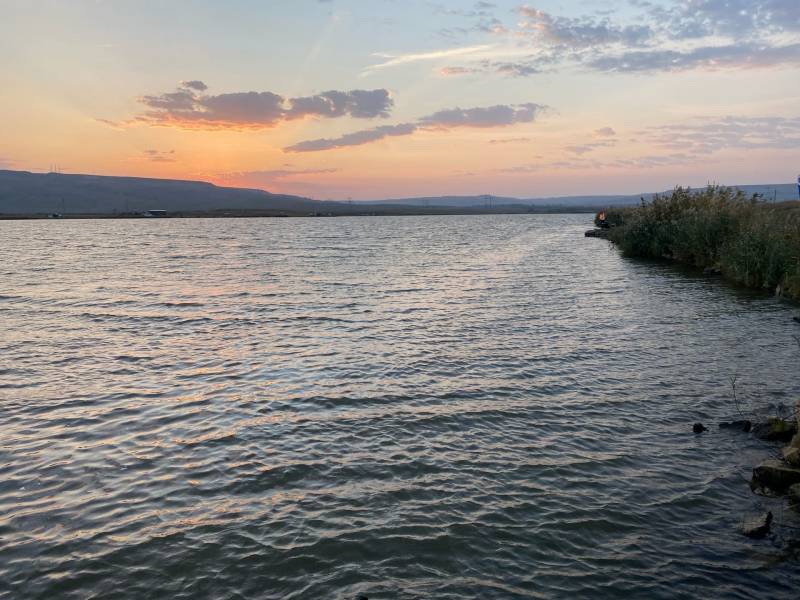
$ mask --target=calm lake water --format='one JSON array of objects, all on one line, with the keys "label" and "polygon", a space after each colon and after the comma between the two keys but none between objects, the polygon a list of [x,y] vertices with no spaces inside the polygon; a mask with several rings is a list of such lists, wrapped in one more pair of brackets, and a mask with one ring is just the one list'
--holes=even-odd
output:
[{"label": "calm lake water", "polygon": [[[746,484],[752,464],[773,451],[744,434],[717,430],[717,421],[737,417],[729,386],[734,375],[741,403],[753,409],[791,403],[800,392],[800,357],[789,305],[661,264],[628,261],[602,240],[583,238],[591,215],[293,219],[36,221],[0,222],[0,597],[12,599],[202,598],[377,599],[654,598],[797,598],[799,518],[777,502],[753,496]],[[739,533],[745,514],[772,507],[781,526],[773,537],[754,542]],[[693,421],[704,421],[712,431],[699,437],[690,433]]]}]

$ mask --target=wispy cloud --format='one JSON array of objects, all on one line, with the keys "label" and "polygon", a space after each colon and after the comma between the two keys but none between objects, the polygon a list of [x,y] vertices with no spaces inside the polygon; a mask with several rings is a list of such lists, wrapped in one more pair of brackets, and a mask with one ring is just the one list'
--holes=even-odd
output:
[{"label": "wispy cloud", "polygon": [[159,162],[164,163],[176,161],[175,150],[164,151],[155,149],[147,149],[142,152],[145,159],[151,162]]},{"label": "wispy cloud", "polygon": [[529,35],[538,41],[548,44],[572,48],[585,48],[619,44],[634,46],[644,44],[652,38],[654,30],[648,25],[622,25],[614,23],[610,19],[587,16],[572,18],[556,16],[534,8],[523,6],[518,9],[523,19],[519,24],[519,33]]},{"label": "wispy cloud", "polygon": [[478,69],[460,66],[452,67],[446,67],[439,68],[438,72],[441,76],[446,77],[456,77],[475,73],[480,71]]},{"label": "wispy cloud", "polygon": [[493,139],[489,140],[489,144],[502,144],[519,143],[523,143],[530,142],[532,138],[526,137],[515,137],[513,138],[509,138]]},{"label": "wispy cloud", "polygon": [[800,2],[796,0],[670,0],[667,4],[641,0],[634,0],[630,3],[640,11],[636,17],[620,17],[613,11],[566,17],[524,5],[517,9],[518,19],[512,29],[500,28],[497,32],[516,40],[517,49],[528,47],[530,56],[515,59],[488,58],[475,55],[455,56],[439,73],[443,75],[479,73],[524,77],[565,68],[575,68],[614,73],[650,73],[704,70],[758,69],[800,66]]},{"label": "wispy cloud", "polygon": [[571,154],[581,155],[586,154],[595,150],[598,148],[610,147],[616,144],[613,142],[590,142],[590,143],[571,145],[565,146],[564,149]]},{"label": "wispy cloud", "polygon": [[607,126],[595,130],[592,134],[596,137],[611,137],[616,136],[616,131],[611,127]]},{"label": "wispy cloud", "polygon": [[519,165],[501,169],[497,172],[516,175],[522,175],[544,171],[573,170],[593,171],[613,169],[646,169],[694,164],[698,158],[688,153],[669,153],[660,155],[656,154],[606,160],[580,157],[565,160],[549,161]]},{"label": "wispy cloud", "polygon": [[782,149],[795,150],[800,149],[800,117],[792,118],[765,116],[727,116],[723,117],[698,117],[684,122],[652,127],[636,133],[644,141],[671,150],[682,150],[697,155],[705,155],[729,149],[748,150]]},{"label": "wispy cloud", "polygon": [[568,153],[580,156],[587,154],[601,148],[609,148],[617,145],[616,132],[610,127],[605,127],[594,130],[579,142],[567,145],[563,149]]},{"label": "wispy cloud", "polygon": [[659,49],[627,52],[617,55],[602,56],[588,62],[588,66],[596,70],[614,72],[640,72],[686,71],[701,68],[708,70],[765,68],[784,65],[795,66],[800,65],[800,43],[781,46],[767,46],[755,44],[733,44],[722,46],[700,47],[685,51]]},{"label": "wispy cloud", "polygon": [[315,168],[313,169],[273,169],[222,173],[215,176],[214,180],[224,185],[232,185],[238,187],[250,187],[259,188],[273,185],[277,182],[288,180],[295,181],[299,180],[303,181],[306,179],[314,176],[334,173],[339,170],[335,168]]},{"label": "wispy cloud", "polygon": [[474,55],[480,53],[484,53],[494,48],[492,44],[484,44],[457,48],[453,48],[429,51],[400,54],[376,53],[372,56],[383,59],[385,59],[381,62],[367,67],[361,74],[367,74],[375,71],[392,67],[414,63],[440,60],[469,55]]},{"label": "wispy cloud", "polygon": [[698,117],[680,122],[646,128],[636,132],[638,142],[650,151],[645,153],[609,158],[586,157],[588,153],[600,147],[610,147],[616,145],[616,138],[604,136],[606,131],[613,132],[610,128],[602,128],[594,131],[595,140],[564,147],[564,151],[575,156],[562,160],[523,164],[501,169],[500,172],[515,174],[531,173],[546,170],[646,169],[690,165],[713,160],[713,155],[726,151],[796,150],[800,147],[800,117],[793,118],[765,116],[719,116],[715,117]]},{"label": "wispy cloud", "polygon": [[472,32],[489,32],[493,33],[506,32],[507,30],[503,23],[497,17],[495,13],[497,5],[490,2],[480,1],[474,3],[470,8],[456,8],[439,4],[433,4],[435,12],[442,14],[451,15],[457,17],[466,18],[474,23],[466,27],[460,26],[440,30],[440,34],[446,37],[451,37],[458,34],[464,34]]}]

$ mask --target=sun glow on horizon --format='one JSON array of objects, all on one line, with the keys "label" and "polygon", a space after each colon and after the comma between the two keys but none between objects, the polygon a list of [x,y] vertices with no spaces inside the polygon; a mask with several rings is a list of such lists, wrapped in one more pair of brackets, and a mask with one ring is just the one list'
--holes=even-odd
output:
[{"label": "sun glow on horizon", "polygon": [[601,2],[569,2],[560,10],[543,3],[535,8],[512,2],[455,2],[437,7],[418,0],[399,7],[341,0],[255,7],[236,2],[222,15],[212,2],[174,1],[157,16],[138,2],[95,3],[84,0],[69,4],[38,0],[4,7],[0,30],[7,59],[0,83],[9,92],[0,97],[4,135],[0,142],[0,168],[45,171],[56,163],[66,172],[208,180],[217,184],[334,199],[489,193],[521,197],[598,193],[631,193],[714,180],[735,183],[792,181],[800,164],[800,99],[795,89],[800,67],[800,5],[757,0],[765,10],[740,15],[713,2],[694,3],[670,0],[598,14]]}]

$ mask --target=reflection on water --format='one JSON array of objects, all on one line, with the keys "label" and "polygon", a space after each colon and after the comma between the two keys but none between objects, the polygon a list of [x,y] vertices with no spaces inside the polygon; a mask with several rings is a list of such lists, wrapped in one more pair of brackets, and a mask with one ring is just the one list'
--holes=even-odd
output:
[{"label": "reflection on water", "polygon": [[[742,479],[764,451],[757,443],[732,432],[687,433],[696,419],[711,424],[734,413],[727,387],[731,375],[756,406],[788,402],[800,391],[789,306],[661,265],[624,261],[602,240],[582,238],[591,216],[481,216],[477,217],[0,222],[0,598],[354,598],[359,592],[375,598],[691,597],[788,596],[798,563],[775,538],[754,542],[738,533],[743,512],[759,507]],[[800,525],[791,514],[780,515],[784,525]]]}]

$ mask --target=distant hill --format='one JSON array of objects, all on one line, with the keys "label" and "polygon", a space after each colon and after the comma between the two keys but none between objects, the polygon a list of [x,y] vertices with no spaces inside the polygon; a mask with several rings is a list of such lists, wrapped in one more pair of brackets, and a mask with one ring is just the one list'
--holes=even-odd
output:
[{"label": "distant hill", "polygon": [[[590,207],[599,208],[613,205],[620,206],[638,204],[642,198],[649,201],[654,196],[653,191],[629,195],[589,195],[519,198],[487,195],[398,198],[365,202],[369,204],[384,204],[424,206],[473,207],[526,206],[543,207],[547,206],[580,207]],[[793,184],[765,184],[763,185],[742,185],[736,186],[747,194],[759,193],[768,201],[797,200],[797,186]],[[662,193],[669,193],[670,189]]]},{"label": "distant hill", "polygon": [[331,204],[296,196],[273,194],[260,190],[219,187],[207,182],[106,176],[61,174],[54,173],[40,174],[18,171],[0,170],[0,213],[15,214],[47,213],[54,212],[69,214],[96,214],[138,212],[149,210],[186,211],[209,211],[223,209],[293,211],[315,212]]},{"label": "distant hill", "polygon": [[734,186],[749,194],[758,193],[766,200],[772,202],[793,201],[798,199],[798,188],[796,183],[789,184],[775,184],[753,185],[744,185]]},{"label": "distant hill", "polygon": [[[358,214],[427,214],[527,212],[590,211],[603,207],[636,204],[643,198],[649,200],[653,194],[544,197],[523,199],[488,195],[428,197],[349,202],[321,201],[299,196],[275,194],[261,190],[221,187],[207,182],[178,180],[52,173],[38,174],[21,171],[0,170],[0,215],[27,215],[53,213],[106,215],[143,212],[149,210],[163,210],[175,213],[204,213],[224,211],[240,211],[264,214],[306,215],[311,214],[353,215]],[[791,184],[737,186],[747,193],[759,193],[769,200],[779,201],[796,199],[796,186]]]},{"label": "distant hill", "polygon": [[[613,195],[603,196],[574,196],[531,198],[521,198],[485,195],[477,196],[452,196],[399,198],[369,201],[361,201],[362,204],[381,205],[385,204],[427,207],[439,206],[450,207],[479,207],[486,208],[506,206],[545,207],[559,206],[566,207],[599,207],[611,204],[625,204],[636,203],[640,201],[640,195],[632,196]],[[653,194],[644,194],[649,198]]]}]

